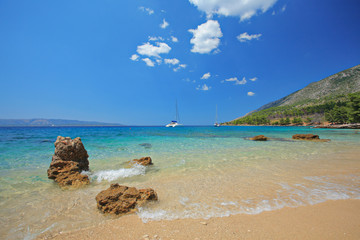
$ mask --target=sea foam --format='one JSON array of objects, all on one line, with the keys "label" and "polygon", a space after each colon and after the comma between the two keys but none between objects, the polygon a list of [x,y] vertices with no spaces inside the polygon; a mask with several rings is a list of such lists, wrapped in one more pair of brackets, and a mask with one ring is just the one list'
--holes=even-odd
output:
[{"label": "sea foam", "polygon": [[[178,201],[179,205],[171,207],[165,205],[161,206],[146,208],[139,208],[137,214],[141,218],[143,222],[163,220],[171,220],[188,218],[199,219],[208,219],[214,217],[224,217],[239,214],[244,214],[255,215],[267,211],[271,211],[281,209],[285,207],[296,207],[316,204],[330,200],[353,199],[360,199],[360,191],[357,183],[360,177],[354,176],[344,176],[337,178],[322,176],[320,177],[317,176],[313,177],[304,177],[304,183],[291,184],[285,183],[279,183],[279,188],[275,196],[267,198],[251,199],[230,199],[220,199],[215,199],[211,202],[206,203],[200,202],[193,202],[189,197],[181,197]],[[345,181],[341,183],[336,182],[341,179]],[[304,185],[306,181],[308,186]]]},{"label": "sea foam", "polygon": [[126,178],[135,176],[140,175],[145,175],[146,169],[146,167],[138,164],[136,164],[131,168],[121,168],[117,170],[104,170],[89,174],[90,178],[97,181],[98,182],[106,181],[110,182],[120,178]]}]

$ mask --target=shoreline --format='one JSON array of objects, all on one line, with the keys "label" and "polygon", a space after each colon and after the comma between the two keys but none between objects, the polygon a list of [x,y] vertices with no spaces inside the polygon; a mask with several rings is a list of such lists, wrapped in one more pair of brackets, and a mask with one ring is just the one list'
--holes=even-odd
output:
[{"label": "shoreline", "polygon": [[357,124],[341,124],[323,125],[292,125],[294,124],[286,125],[251,125],[247,124],[235,125],[231,124],[221,125],[222,126],[249,126],[253,127],[258,126],[277,127],[309,127],[316,128],[335,129],[360,129],[360,123],[355,123]]},{"label": "shoreline", "polygon": [[287,207],[282,209],[260,213],[255,215],[238,214],[227,217],[205,219],[187,219],[152,221],[144,224],[137,215],[127,215],[105,221],[99,225],[64,233],[57,233],[49,231],[39,235],[37,239],[146,239],[160,239],[164,240],[169,239],[360,239],[360,200],[356,199],[349,199],[347,200],[330,200],[319,204],[303,206],[292,208]]}]

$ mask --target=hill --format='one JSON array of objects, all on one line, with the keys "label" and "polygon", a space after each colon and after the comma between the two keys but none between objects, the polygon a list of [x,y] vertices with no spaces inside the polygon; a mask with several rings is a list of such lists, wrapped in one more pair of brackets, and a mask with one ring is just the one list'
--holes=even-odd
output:
[{"label": "hill", "polygon": [[101,122],[89,121],[67,120],[59,119],[0,119],[0,127],[21,126],[73,126],[122,126],[121,124],[103,123]]},{"label": "hill", "polygon": [[[353,101],[357,101],[355,96],[360,96],[360,65],[356,66],[333,75],[321,80],[310,84],[304,88],[273,102],[271,102],[249,113],[243,117],[238,118],[225,124],[233,125],[244,124],[275,124],[286,125],[291,124],[316,123],[328,121],[331,122],[338,122],[338,119],[335,120],[328,115],[339,115],[340,113],[331,112],[334,108],[342,114],[348,115]],[[344,116],[342,122],[347,122]],[[282,124],[279,121],[283,119]],[[353,108],[351,111],[355,111]]]}]

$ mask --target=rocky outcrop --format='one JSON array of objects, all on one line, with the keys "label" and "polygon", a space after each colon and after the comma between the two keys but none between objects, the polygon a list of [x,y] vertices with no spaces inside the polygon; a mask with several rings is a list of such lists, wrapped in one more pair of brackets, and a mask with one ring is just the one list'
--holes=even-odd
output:
[{"label": "rocky outcrop", "polygon": [[250,140],[257,141],[267,141],[268,139],[268,137],[266,137],[263,135],[257,135],[257,136],[250,138]]},{"label": "rocky outcrop", "polygon": [[98,209],[104,213],[117,214],[117,215],[129,213],[135,211],[136,207],[142,205],[148,201],[153,201],[158,200],[157,194],[154,190],[150,188],[146,189],[137,189],[133,187],[129,187],[117,184],[111,184],[110,188],[102,191],[96,196],[97,205]]},{"label": "rocky outcrop", "polygon": [[293,139],[300,140],[305,140],[319,142],[328,142],[331,140],[329,139],[320,139],[318,135],[308,134],[296,134],[292,136]]},{"label": "rocky outcrop", "polygon": [[130,162],[132,163],[139,164],[145,166],[151,165],[153,164],[152,161],[151,157],[144,157],[139,159],[134,159]]},{"label": "rocky outcrop", "polygon": [[83,171],[89,171],[89,166],[88,155],[86,150],[80,138],[79,137],[72,140],[70,137],[65,137],[59,136],[54,144],[55,146],[55,152],[52,158],[52,161],[49,168],[47,172],[49,179],[53,179],[62,187],[70,186],[75,187],[90,183],[88,176],[80,173]]},{"label": "rocky outcrop", "polygon": [[296,134],[292,136],[293,139],[304,140],[311,140],[320,139],[318,135],[308,134]]}]

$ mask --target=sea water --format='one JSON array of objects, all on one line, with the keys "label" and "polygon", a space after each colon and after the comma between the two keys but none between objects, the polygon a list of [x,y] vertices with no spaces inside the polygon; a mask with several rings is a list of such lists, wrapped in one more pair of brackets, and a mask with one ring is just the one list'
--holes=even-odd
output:
[{"label": "sea water", "polygon": [[[347,130],[315,129],[304,127],[181,127],[174,128],[155,127],[21,127],[17,128],[0,128],[0,235],[5,239],[33,239],[43,233],[50,232],[70,231],[99,224],[115,217],[102,215],[96,208],[95,196],[102,190],[107,189],[112,182],[140,188],[152,187],[158,194],[159,201],[148,204],[138,210],[137,214],[144,222],[185,218],[196,218],[203,219],[228,216],[236,214],[257,214],[287,207],[295,207],[320,203],[328,200],[347,199],[360,199],[360,133],[356,130]],[[47,172],[54,149],[54,143],[58,135],[81,138],[89,155],[90,169],[87,173],[91,180],[90,185],[76,190],[63,190],[47,177]],[[297,133],[310,133],[317,134],[323,139],[331,139],[331,142],[313,142],[292,140],[291,136]],[[127,169],[127,161],[149,155],[155,164],[147,167],[137,165]],[[270,137],[270,141],[262,142],[251,141],[247,138],[260,134]]]}]

